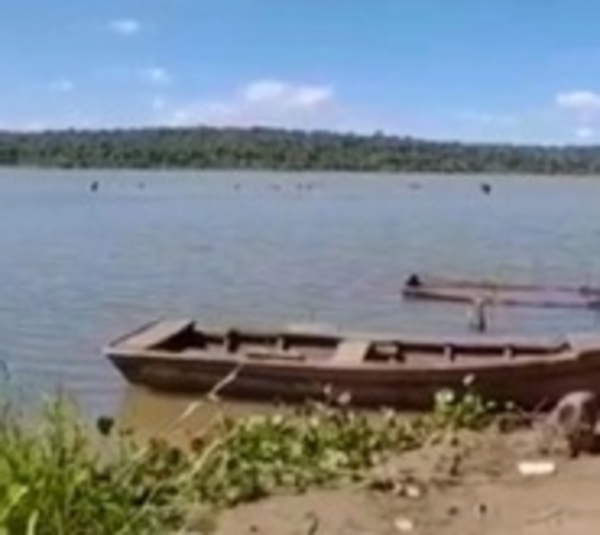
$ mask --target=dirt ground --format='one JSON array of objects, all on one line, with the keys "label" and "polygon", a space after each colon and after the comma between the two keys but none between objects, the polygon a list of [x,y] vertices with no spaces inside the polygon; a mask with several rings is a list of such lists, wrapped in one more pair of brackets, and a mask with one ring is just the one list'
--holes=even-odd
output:
[{"label": "dirt ground", "polygon": [[[219,516],[215,533],[223,535],[396,535],[403,532],[418,535],[597,535],[600,531],[600,457],[591,455],[568,460],[565,456],[541,457],[533,445],[535,438],[528,434],[515,434],[507,438],[503,436],[468,436],[402,456],[373,472],[372,483],[368,486],[311,492],[304,495],[275,497],[253,504],[241,506]],[[518,469],[518,463],[525,460],[549,460],[556,466],[553,474],[523,476]]]}]

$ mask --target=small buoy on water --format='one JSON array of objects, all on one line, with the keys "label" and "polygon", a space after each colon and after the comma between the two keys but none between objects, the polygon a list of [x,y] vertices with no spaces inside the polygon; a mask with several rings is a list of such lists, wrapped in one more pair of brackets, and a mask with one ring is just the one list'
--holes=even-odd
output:
[{"label": "small buoy on water", "polygon": [[488,183],[482,183],[480,186],[481,190],[484,194],[488,195],[491,193],[492,189],[491,185]]},{"label": "small buoy on water", "polygon": [[99,187],[99,182],[97,181],[95,181],[91,183],[90,188],[91,191],[94,192],[98,191]]}]

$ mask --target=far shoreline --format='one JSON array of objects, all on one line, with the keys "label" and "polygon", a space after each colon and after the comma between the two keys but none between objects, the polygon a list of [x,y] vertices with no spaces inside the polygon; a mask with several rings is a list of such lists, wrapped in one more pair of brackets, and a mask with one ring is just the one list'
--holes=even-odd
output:
[{"label": "far shoreline", "polygon": [[272,171],[301,173],[310,172],[443,174],[448,175],[508,175],[591,176],[600,175],[600,146],[570,145],[530,145],[510,143],[486,143],[430,140],[381,133],[363,134],[323,131],[293,130],[260,127],[246,128],[197,126],[185,128],[163,128],[159,127],[101,130],[53,130],[34,132],[0,132],[0,167],[22,167],[39,169],[112,170],[118,169],[175,171],[242,170],[259,172]]},{"label": "far shoreline", "polygon": [[363,178],[367,180],[373,178],[384,178],[404,180],[412,178],[417,179],[443,178],[480,179],[529,179],[534,180],[545,179],[562,180],[560,181],[600,178],[600,173],[560,174],[509,172],[494,172],[488,171],[470,172],[421,171],[353,170],[311,169],[235,168],[210,168],[164,167],[143,168],[131,167],[71,167],[16,165],[17,166],[0,165],[0,179],[4,178],[11,173],[45,173],[61,175],[91,175],[95,174],[132,175],[174,175],[189,176],[194,175],[199,179],[208,174],[212,175],[245,176],[250,179],[268,176],[304,176],[341,177]]}]

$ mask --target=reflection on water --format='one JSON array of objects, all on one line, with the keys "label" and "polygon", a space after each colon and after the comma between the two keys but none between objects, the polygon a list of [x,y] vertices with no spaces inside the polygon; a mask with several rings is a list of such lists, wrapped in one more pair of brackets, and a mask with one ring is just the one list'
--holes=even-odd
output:
[{"label": "reflection on water", "polygon": [[[310,322],[338,325],[345,329],[403,332],[467,332],[466,311],[460,306],[401,301],[399,288],[410,272],[543,283],[600,284],[600,265],[595,253],[600,250],[599,181],[595,179],[485,177],[493,187],[489,196],[480,192],[481,177],[254,173],[45,172],[7,170],[0,172],[0,278],[2,282],[0,305],[0,360],[7,363],[12,378],[25,390],[37,395],[60,384],[80,396],[86,406],[96,413],[113,411],[125,387],[120,377],[99,353],[106,341],[160,316],[191,317],[214,324],[263,325]],[[554,334],[598,328],[599,316],[589,311],[516,309],[493,309],[491,316],[491,332],[547,333]],[[161,413],[160,398],[149,397],[137,404],[139,417],[158,427],[169,420],[172,403]],[[88,190],[94,180],[100,185],[94,194]]]},{"label": "reflection on water", "polygon": [[[242,402],[224,398],[211,401],[199,396],[168,395],[148,390],[144,388],[128,385],[123,390],[115,415],[119,429],[132,432],[132,436],[142,444],[151,438],[163,438],[176,445],[186,447],[190,445],[192,440],[212,429],[224,418],[234,420],[255,415],[275,414],[292,415],[300,408],[305,409],[300,405],[250,402]],[[386,413],[388,408],[356,408],[352,407],[353,412],[365,415],[372,421],[377,421]],[[413,411],[402,411],[402,416],[407,418],[414,417],[417,413]],[[326,397],[317,401],[324,402]]]},{"label": "reflection on water", "polygon": [[264,403],[242,403],[229,400],[210,401],[204,398],[189,396],[165,395],[136,386],[127,386],[120,397],[116,417],[120,428],[133,431],[135,437],[142,440],[157,436],[167,438],[172,441],[184,445],[189,444],[191,438],[203,433],[225,416],[233,419],[258,414],[291,412],[294,408],[271,405]]}]

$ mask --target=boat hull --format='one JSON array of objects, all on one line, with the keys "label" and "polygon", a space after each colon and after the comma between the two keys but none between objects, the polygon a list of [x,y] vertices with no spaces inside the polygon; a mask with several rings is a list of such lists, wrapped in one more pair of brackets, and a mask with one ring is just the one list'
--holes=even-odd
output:
[{"label": "boat hull", "polygon": [[298,402],[310,399],[323,400],[326,387],[335,394],[348,393],[354,405],[375,407],[384,406],[411,409],[427,409],[431,407],[436,393],[445,388],[462,390],[466,377],[474,377],[476,390],[489,399],[499,402],[512,402],[524,408],[532,408],[553,403],[567,392],[578,390],[591,390],[600,395],[600,355],[593,364],[575,361],[531,366],[526,369],[496,369],[474,368],[470,369],[389,371],[384,369],[370,370],[325,369],[327,370],[247,367],[232,363],[211,363],[188,361],[174,361],[170,358],[147,361],[114,356],[110,359],[130,383],[166,392],[206,394],[230,375],[235,378],[218,391],[220,396],[239,399],[272,401]]},{"label": "boat hull", "polygon": [[160,322],[138,329],[110,344],[104,353],[130,383],[167,392],[204,394],[216,391],[222,396],[240,399],[292,402],[323,399],[326,390],[334,395],[348,393],[354,405],[377,407],[386,406],[409,409],[426,409],[431,407],[436,393],[445,388],[462,389],[467,376],[473,378],[476,390],[488,399],[500,402],[512,402],[524,408],[536,408],[552,403],[571,390],[590,390],[600,395],[600,337],[595,335],[571,336],[561,340],[432,337],[295,333],[280,331],[261,333],[249,331],[213,331],[199,329],[192,321]]}]

